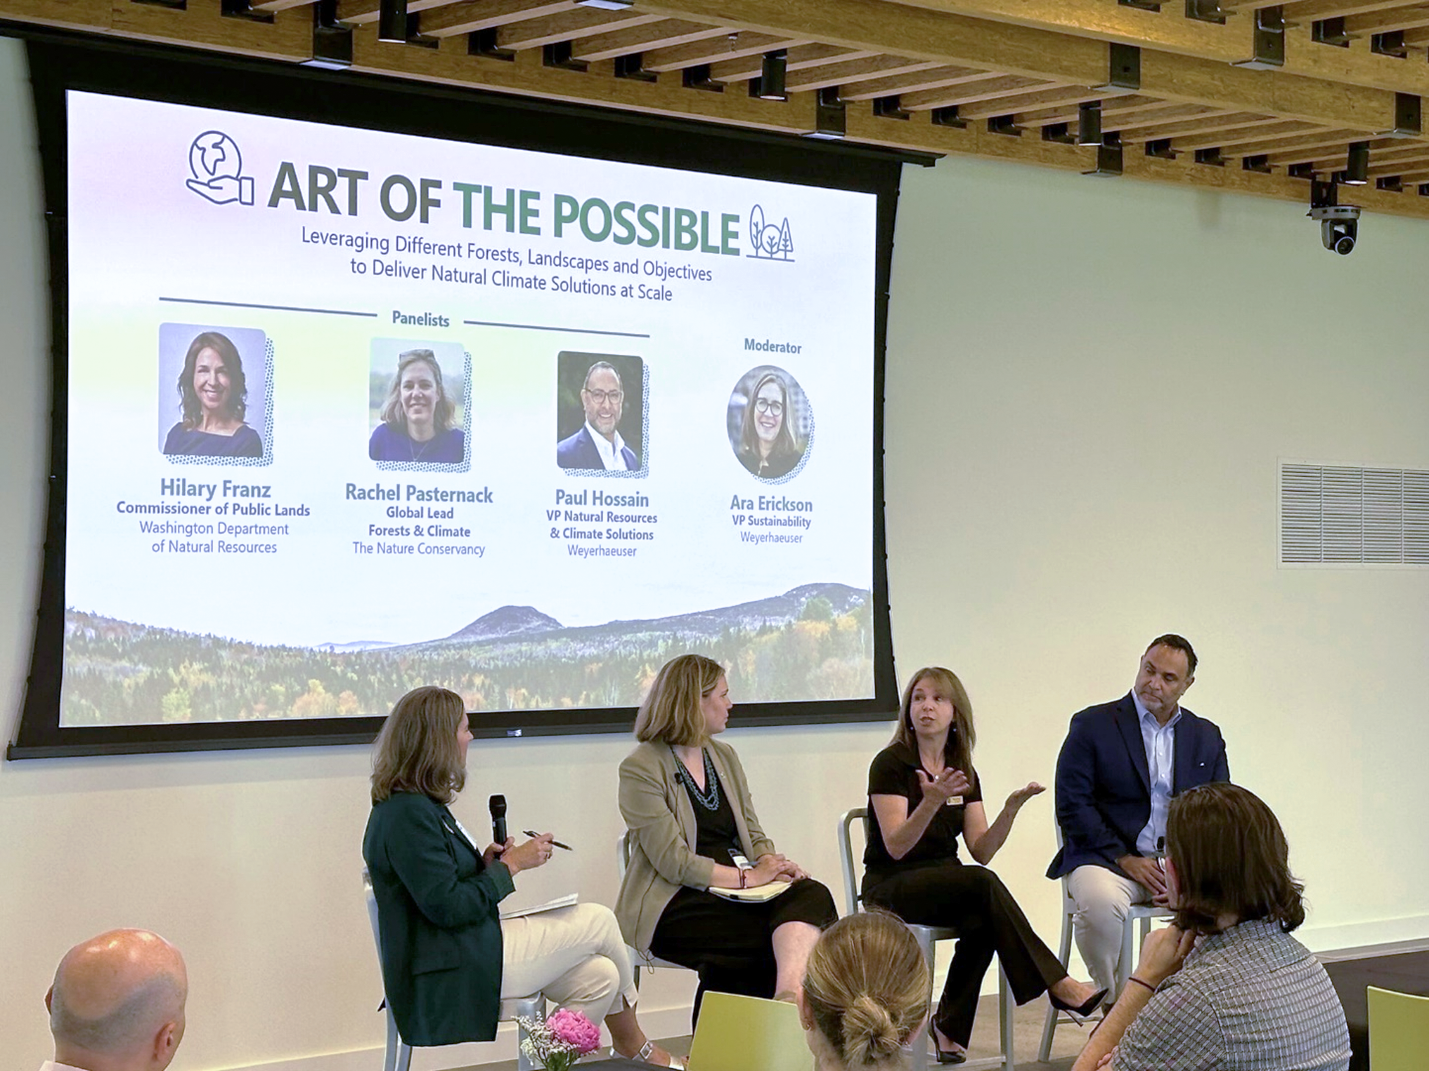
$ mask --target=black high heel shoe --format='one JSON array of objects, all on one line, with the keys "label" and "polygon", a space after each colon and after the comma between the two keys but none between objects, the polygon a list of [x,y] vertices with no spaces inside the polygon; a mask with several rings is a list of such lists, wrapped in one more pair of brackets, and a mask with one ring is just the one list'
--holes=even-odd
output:
[{"label": "black high heel shoe", "polygon": [[943,1065],[952,1065],[965,1063],[967,1059],[966,1049],[944,1049],[939,1042],[937,1034],[930,1024],[928,1037],[938,1064]]},{"label": "black high heel shoe", "polygon": [[937,1063],[941,1065],[952,1065],[965,1063],[967,1059],[966,1050],[946,1050],[941,1047],[934,1037],[933,1042]]},{"label": "black high heel shoe", "polygon": [[1104,988],[1098,991],[1082,1005],[1074,1007],[1062,1001],[1049,990],[1047,994],[1049,1001],[1053,1008],[1066,1013],[1079,1025],[1085,1021],[1097,1008],[1108,994],[1109,990]]}]

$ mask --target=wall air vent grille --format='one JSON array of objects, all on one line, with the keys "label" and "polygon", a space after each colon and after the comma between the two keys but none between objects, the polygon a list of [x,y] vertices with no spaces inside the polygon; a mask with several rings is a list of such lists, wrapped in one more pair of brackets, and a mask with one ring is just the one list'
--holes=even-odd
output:
[{"label": "wall air vent grille", "polygon": [[1429,470],[1282,462],[1280,473],[1280,563],[1286,565],[1367,566],[1429,566]]}]

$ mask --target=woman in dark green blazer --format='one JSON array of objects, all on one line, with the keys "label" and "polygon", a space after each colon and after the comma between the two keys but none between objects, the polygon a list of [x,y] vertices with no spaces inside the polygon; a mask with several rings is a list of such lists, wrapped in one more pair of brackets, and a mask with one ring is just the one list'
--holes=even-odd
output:
[{"label": "woman in dark green blazer", "polygon": [[497,904],[514,890],[514,874],[545,864],[553,851],[550,833],[517,845],[512,840],[480,850],[447,807],[465,784],[466,752],[472,737],[460,696],[443,688],[423,687],[404,695],[387,719],[375,745],[371,812],[362,847],[377,901],[384,987],[401,1036],[408,1044],[425,1046],[494,1039],[501,998],[540,991],[553,1001],[605,1021],[619,1054],[662,1066],[674,1061],[645,1037],[635,1018],[633,974],[613,913],[602,905],[582,904],[519,919],[501,921]]}]

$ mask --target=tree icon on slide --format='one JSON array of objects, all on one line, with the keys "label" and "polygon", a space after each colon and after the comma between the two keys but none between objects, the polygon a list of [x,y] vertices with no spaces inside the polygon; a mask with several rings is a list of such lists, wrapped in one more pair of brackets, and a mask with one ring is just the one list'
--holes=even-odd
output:
[{"label": "tree icon on slide", "polygon": [[762,259],[775,259],[789,261],[794,248],[789,223],[786,216],[780,224],[766,221],[762,207],[756,204],[750,212],[749,236],[754,250],[749,256]]},{"label": "tree icon on slide", "polygon": [[200,134],[194,139],[189,151],[189,164],[192,176],[185,182],[189,189],[215,204],[224,204],[236,201],[244,205],[252,205],[254,201],[254,183],[252,177],[242,177],[242,158],[236,143],[227,135],[218,131],[211,130]]}]

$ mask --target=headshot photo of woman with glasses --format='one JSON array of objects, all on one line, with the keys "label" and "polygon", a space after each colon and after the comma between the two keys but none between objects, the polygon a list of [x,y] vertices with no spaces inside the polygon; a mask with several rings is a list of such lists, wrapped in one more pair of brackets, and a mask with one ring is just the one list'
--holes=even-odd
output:
[{"label": "headshot photo of woman with glasses", "polygon": [[[731,399],[729,414],[732,445],[741,464],[752,474],[762,479],[771,480],[786,476],[797,468],[803,459],[808,445],[808,429],[811,424],[807,399],[790,376],[781,369],[762,367],[745,374]],[[733,434],[736,418],[738,433]]]}]

